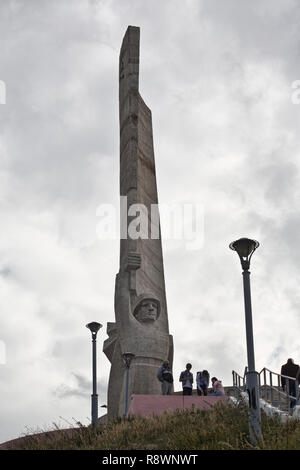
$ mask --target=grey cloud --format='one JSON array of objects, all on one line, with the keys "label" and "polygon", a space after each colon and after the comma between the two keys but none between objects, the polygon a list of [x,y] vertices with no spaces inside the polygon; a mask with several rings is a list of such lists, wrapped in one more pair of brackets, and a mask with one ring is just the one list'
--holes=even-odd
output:
[{"label": "grey cloud", "polygon": [[[268,361],[270,362],[276,360],[278,361],[283,360],[284,349],[283,345],[279,345],[271,352]],[[282,363],[283,365],[283,362]]]},{"label": "grey cloud", "polygon": [[[79,374],[73,373],[72,374],[75,379],[76,383],[75,387],[66,384],[62,384],[57,387],[53,392],[56,397],[63,399],[73,397],[85,397],[90,396],[92,389],[92,382],[85,377]],[[98,383],[97,388],[98,394],[102,400],[105,399],[106,393],[106,384]]]},{"label": "grey cloud", "polygon": [[7,267],[4,268],[0,270],[0,275],[4,277],[7,277],[11,275],[11,269]]}]

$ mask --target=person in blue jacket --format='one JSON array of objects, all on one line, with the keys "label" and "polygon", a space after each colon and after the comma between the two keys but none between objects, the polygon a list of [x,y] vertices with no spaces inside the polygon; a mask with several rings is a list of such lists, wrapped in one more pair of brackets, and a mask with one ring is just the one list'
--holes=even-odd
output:
[{"label": "person in blue jacket", "polygon": [[200,396],[205,395],[203,396],[207,396],[208,387],[209,385],[210,375],[207,370],[202,370],[204,371],[198,371],[197,374],[196,378],[197,388],[197,394]]}]

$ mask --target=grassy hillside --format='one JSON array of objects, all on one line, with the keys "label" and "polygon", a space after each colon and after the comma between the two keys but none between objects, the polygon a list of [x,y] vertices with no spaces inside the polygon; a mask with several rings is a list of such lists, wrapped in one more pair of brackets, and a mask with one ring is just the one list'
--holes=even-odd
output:
[{"label": "grassy hillside", "polygon": [[[94,433],[91,428],[82,426],[71,434],[64,431],[46,434],[39,437],[28,436],[13,448],[18,449],[60,449],[135,450],[139,449],[154,450],[169,450],[254,449],[249,440],[247,408],[243,405],[236,406],[225,404],[219,404],[211,410],[196,410],[196,409],[166,413],[160,417],[155,417],[143,419],[137,418],[122,420],[106,426],[102,426]],[[264,442],[260,445],[260,449],[300,449],[300,421],[292,420],[285,424],[280,423],[277,418],[269,418],[263,414],[262,423]]]}]

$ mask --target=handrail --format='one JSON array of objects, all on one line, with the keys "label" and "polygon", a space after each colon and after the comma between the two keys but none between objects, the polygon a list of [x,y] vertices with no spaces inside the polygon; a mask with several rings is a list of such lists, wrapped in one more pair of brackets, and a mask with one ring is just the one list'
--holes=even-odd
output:
[{"label": "handrail", "polygon": [[[267,399],[268,395],[268,389],[270,392],[270,402],[273,407],[275,403],[274,396],[275,391],[277,395],[277,401],[276,405],[281,411],[282,405],[282,397],[286,398],[288,405],[288,411],[299,403],[299,383],[300,369],[298,372],[296,378],[277,373],[265,367],[258,373],[259,383],[259,388],[260,396]],[[235,397],[238,398],[239,393],[246,390],[246,384],[247,368],[246,366],[243,377],[236,372],[232,370],[233,378],[233,384]],[[282,377],[286,382],[285,389],[281,390]],[[277,376],[277,385],[273,384],[273,376]],[[267,380],[267,374],[269,377]],[[293,382],[296,385],[292,385]]]},{"label": "handrail", "polygon": [[[296,378],[277,373],[265,367],[261,371],[259,374],[260,377],[263,372],[264,380],[265,394],[267,397],[267,386],[270,390],[270,397],[271,405],[273,405],[273,390],[277,390],[279,408],[281,409],[281,397],[282,395],[286,397],[288,404],[288,413],[292,408],[299,403],[299,383],[298,379],[299,375],[299,370],[297,373]],[[275,388],[272,383],[272,377],[273,375],[277,376],[277,385]],[[285,389],[281,390],[282,378],[286,379],[285,380]],[[266,373],[267,371],[269,374],[269,385],[267,384]]]},{"label": "handrail", "polygon": [[[282,377],[292,380],[296,380],[296,378],[294,377],[286,376],[282,374],[280,374],[276,372],[272,371],[269,369],[265,367],[258,373],[260,374],[265,370],[272,373],[272,374]],[[297,374],[297,378],[299,375],[299,371]]]},{"label": "handrail", "polygon": [[[232,371],[233,379],[233,385],[235,398],[238,399],[241,391],[245,391],[246,387],[246,382],[245,378],[246,368],[245,369],[244,376],[242,377],[236,372],[234,370]],[[241,387],[241,380],[243,385]]]}]

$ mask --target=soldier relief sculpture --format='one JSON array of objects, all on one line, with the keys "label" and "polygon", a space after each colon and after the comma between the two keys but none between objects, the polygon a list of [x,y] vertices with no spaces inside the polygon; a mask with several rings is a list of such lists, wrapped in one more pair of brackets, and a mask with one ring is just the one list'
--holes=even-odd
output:
[{"label": "soldier relief sculpture", "polygon": [[[169,332],[160,229],[157,239],[121,237],[120,244],[120,266],[115,285],[115,322],[106,324],[108,337],[104,343],[103,349],[111,364],[108,392],[108,420],[124,414],[126,377],[122,354],[129,352],[134,354],[130,369],[129,396],[133,394],[160,394],[160,384],[156,377],[157,370],[163,361],[168,360],[172,366],[173,354],[173,344],[172,337]],[[142,204],[150,213],[151,204],[158,204],[152,130],[151,112],[142,99],[139,93],[139,48],[140,30],[136,27],[129,26],[124,37],[120,54],[119,69],[120,144],[120,196],[126,196],[127,200],[126,220],[120,220],[128,227],[132,219],[129,209],[133,204]]]},{"label": "soldier relief sculpture", "polygon": [[143,295],[142,295],[137,305],[134,310],[133,314],[134,316],[139,322],[144,323],[151,323],[158,319],[159,311],[159,300],[151,298],[150,298],[145,294]]}]

